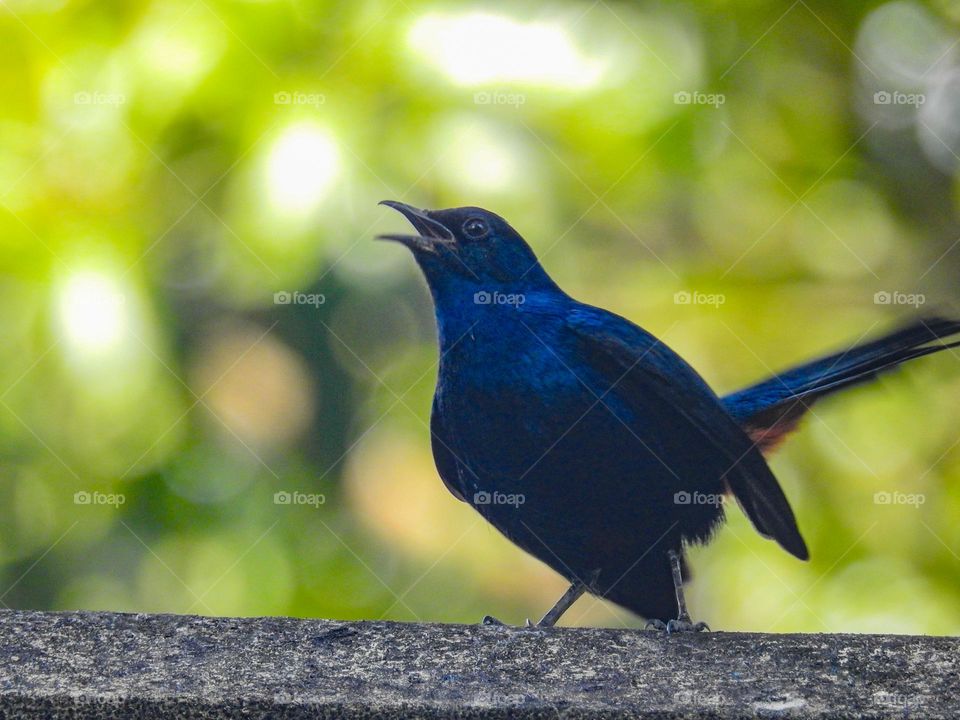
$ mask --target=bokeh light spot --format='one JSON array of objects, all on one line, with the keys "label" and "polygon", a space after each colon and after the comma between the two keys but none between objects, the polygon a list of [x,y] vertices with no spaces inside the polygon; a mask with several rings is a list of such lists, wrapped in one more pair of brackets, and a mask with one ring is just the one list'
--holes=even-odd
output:
[{"label": "bokeh light spot", "polygon": [[83,354],[95,354],[107,352],[117,347],[125,336],[129,325],[129,315],[122,286],[115,278],[99,270],[82,270],[74,273],[68,277],[59,292],[57,312],[63,334],[71,349]]},{"label": "bokeh light spot", "polygon": [[340,169],[340,156],[336,143],[325,129],[310,123],[301,123],[289,127],[275,142],[268,157],[266,175],[269,201],[272,207],[281,212],[302,215],[308,214],[316,208],[327,194]]},{"label": "bokeh light spot", "polygon": [[212,414],[212,425],[227,441],[238,440],[249,447],[264,449],[274,449],[293,442],[306,430],[314,414],[316,393],[308,369],[300,357],[278,339],[253,326],[240,326],[216,332],[203,346],[192,374],[193,381]]},{"label": "bokeh light spot", "polygon": [[464,118],[458,118],[442,128],[437,137],[438,152],[443,148],[449,149],[440,166],[443,176],[450,185],[471,193],[506,193],[515,185],[520,171],[519,163],[524,149],[511,142],[508,134],[497,128],[470,121]]},{"label": "bokeh light spot", "polygon": [[428,14],[413,25],[409,34],[409,43],[413,50],[441,70],[458,85],[475,85],[492,82],[518,82],[565,88],[587,88],[597,83],[603,75],[603,63],[582,54],[565,31],[557,25],[544,22],[521,22],[496,14],[475,12],[461,15]]}]

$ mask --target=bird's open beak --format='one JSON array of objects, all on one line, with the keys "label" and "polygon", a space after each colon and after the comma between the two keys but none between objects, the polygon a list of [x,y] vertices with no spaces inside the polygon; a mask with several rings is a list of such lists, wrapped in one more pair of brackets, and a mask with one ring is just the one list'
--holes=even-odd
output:
[{"label": "bird's open beak", "polygon": [[437,252],[437,245],[450,245],[454,240],[452,233],[441,223],[429,217],[428,211],[418,209],[398,201],[385,200],[378,203],[392,208],[403,214],[420,235],[390,234],[379,235],[376,239],[399,242],[414,251]]}]

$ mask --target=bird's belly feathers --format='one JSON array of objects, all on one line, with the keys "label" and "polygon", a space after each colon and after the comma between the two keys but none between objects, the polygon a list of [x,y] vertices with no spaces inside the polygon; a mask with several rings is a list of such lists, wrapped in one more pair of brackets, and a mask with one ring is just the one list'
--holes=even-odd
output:
[{"label": "bird's belly feathers", "polygon": [[558,361],[559,368],[542,368],[535,388],[519,383],[470,383],[460,374],[449,383],[441,376],[433,409],[445,434],[444,441],[456,458],[465,499],[509,538],[563,573],[560,565],[578,566],[586,573],[591,566],[622,562],[623,558],[640,554],[664,534],[689,540],[706,539],[722,516],[722,479],[701,474],[697,465],[697,449],[641,408],[629,408],[614,394],[593,389],[590,377],[575,377]]}]

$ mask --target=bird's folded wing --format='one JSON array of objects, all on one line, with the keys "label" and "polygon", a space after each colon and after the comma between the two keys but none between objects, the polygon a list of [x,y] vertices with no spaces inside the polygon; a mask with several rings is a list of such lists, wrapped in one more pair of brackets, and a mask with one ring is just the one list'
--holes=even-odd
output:
[{"label": "bird's folded wing", "polygon": [[568,325],[579,345],[578,352],[606,382],[605,391],[616,395],[629,405],[642,410],[645,398],[656,397],[677,414],[664,420],[666,425],[679,425],[704,442],[718,460],[728,487],[755,527],[762,535],[775,539],[784,549],[801,559],[807,559],[809,554],[787,499],[759,451],[727,413],[714,393],[698,374],[669,348],[638,327],[621,317],[591,307],[589,312],[573,311],[568,319]]}]

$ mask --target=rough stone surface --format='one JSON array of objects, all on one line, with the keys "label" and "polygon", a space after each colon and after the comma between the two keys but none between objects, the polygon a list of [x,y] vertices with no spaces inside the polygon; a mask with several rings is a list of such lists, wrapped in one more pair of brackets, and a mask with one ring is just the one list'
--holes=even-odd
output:
[{"label": "rough stone surface", "polygon": [[455,717],[468,718],[741,717],[960,717],[960,640],[954,638],[862,635],[779,635],[715,633],[667,637],[653,631],[563,628],[546,631],[515,628],[264,618],[236,619],[186,616],[2,611],[0,615],[0,718],[172,717],[183,718],[337,718]]}]

